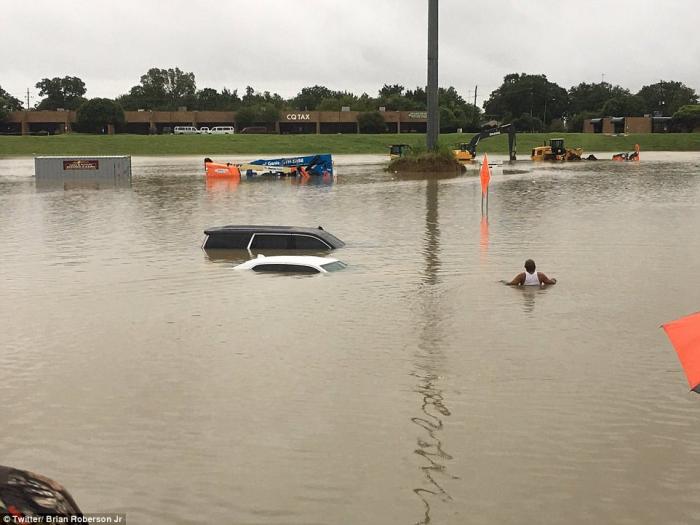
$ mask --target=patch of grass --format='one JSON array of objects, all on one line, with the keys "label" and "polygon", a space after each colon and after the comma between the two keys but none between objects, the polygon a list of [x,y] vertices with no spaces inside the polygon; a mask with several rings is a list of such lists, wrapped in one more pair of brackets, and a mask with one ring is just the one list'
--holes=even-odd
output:
[{"label": "patch of grass", "polygon": [[447,144],[438,144],[438,148],[434,151],[427,151],[425,147],[418,147],[414,148],[408,152],[402,157],[391,160],[387,168],[388,171],[400,173],[410,172],[411,173],[419,172],[430,173],[461,173],[465,169],[455,158],[451,148]]},{"label": "patch of grass", "polygon": [[[72,133],[66,135],[44,136],[0,136],[0,156],[62,155],[105,155],[128,154],[137,156],[158,155],[198,155],[214,157],[236,154],[252,155],[317,153],[350,154],[388,154],[388,147],[393,143],[406,143],[417,149],[424,148],[425,134],[374,134],[315,135],[139,135],[121,134],[109,136]],[[605,152],[632,151],[635,143],[639,143],[642,151],[700,151],[700,133],[656,134],[637,134],[625,136],[609,136],[598,134],[528,134],[517,134],[519,158],[528,158],[532,148],[553,137],[563,137],[567,147],[582,147],[585,152]],[[507,154],[507,136],[501,135],[480,142],[476,154]],[[457,143],[469,141],[473,133],[440,135],[440,144],[450,149]]]}]

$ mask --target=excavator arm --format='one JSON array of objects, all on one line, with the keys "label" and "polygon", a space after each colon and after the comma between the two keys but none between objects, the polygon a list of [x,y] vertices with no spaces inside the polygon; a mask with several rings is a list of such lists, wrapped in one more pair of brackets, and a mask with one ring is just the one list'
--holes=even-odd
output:
[{"label": "excavator arm", "polygon": [[466,145],[465,149],[472,155],[472,159],[476,157],[476,148],[480,141],[494,136],[506,133],[508,134],[509,152],[509,160],[516,160],[516,134],[514,126],[511,124],[506,124],[501,126],[486,129],[473,136],[470,142]]}]

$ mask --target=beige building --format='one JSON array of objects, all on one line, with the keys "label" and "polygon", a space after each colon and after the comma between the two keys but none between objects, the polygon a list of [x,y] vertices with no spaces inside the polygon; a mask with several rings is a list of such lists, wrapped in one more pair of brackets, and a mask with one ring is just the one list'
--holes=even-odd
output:
[{"label": "beige building", "polygon": [[[235,112],[217,111],[125,111],[125,127],[124,132],[141,134],[170,133],[175,126],[193,126],[197,127],[234,126],[240,132]],[[353,111],[290,111],[280,113],[280,120],[269,127],[268,132],[285,134],[298,133],[322,134],[359,133],[358,116],[361,112]],[[76,111],[20,111],[11,113],[3,125],[5,132],[26,134],[43,133],[70,133],[76,118]],[[423,111],[381,111],[390,133],[426,132],[427,113]],[[114,133],[110,126],[104,133]]]}]

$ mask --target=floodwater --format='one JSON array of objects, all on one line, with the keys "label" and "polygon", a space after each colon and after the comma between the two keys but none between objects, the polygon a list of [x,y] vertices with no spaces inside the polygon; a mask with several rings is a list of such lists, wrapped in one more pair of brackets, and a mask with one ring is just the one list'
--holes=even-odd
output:
[{"label": "floodwater", "polygon": [[[205,184],[201,158],[134,158],[131,188],[36,188],[32,159],[0,159],[0,353],[2,416],[0,463],[43,473],[66,485],[84,512],[126,512],[130,523],[338,524],[697,523],[700,519],[700,424],[700,397],[689,392],[682,369],[659,324],[700,309],[700,153],[646,154],[638,165],[609,162],[545,165],[523,162],[497,170],[492,179],[488,222],[481,219],[479,179],[472,174],[443,180],[399,180],[382,170],[383,157],[340,157],[336,182],[304,185],[282,181]],[[234,272],[231,267],[246,255],[209,255],[200,249],[204,227],[239,223],[321,225],[348,243],[334,254],[350,266],[330,275],[298,276]],[[514,289],[499,283],[519,273],[527,257],[560,283],[546,289]]]}]

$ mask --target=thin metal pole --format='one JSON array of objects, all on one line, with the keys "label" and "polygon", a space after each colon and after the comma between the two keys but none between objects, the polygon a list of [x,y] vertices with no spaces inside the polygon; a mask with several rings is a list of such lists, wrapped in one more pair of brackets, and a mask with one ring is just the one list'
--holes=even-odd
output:
[{"label": "thin metal pole", "polygon": [[438,0],[429,0],[428,25],[428,60],[427,83],[427,136],[426,138],[428,151],[437,149],[439,130],[438,83]]}]

